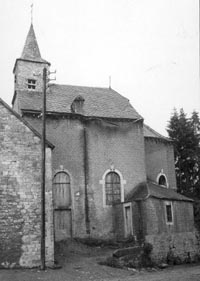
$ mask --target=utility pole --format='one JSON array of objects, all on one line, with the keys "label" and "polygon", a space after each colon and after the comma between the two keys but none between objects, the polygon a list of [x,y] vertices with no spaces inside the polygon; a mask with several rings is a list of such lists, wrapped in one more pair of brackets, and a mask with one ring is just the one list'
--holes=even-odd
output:
[{"label": "utility pole", "polygon": [[46,157],[45,153],[46,147],[46,96],[47,76],[47,70],[45,67],[43,70],[43,98],[42,117],[42,167],[41,196],[41,270],[45,270],[45,167]]},{"label": "utility pole", "polygon": [[41,173],[41,270],[45,270],[45,251],[45,235],[46,231],[45,226],[45,186],[46,186],[45,182],[46,172],[45,174],[46,154],[46,93],[48,86],[47,84],[49,81],[56,80],[56,78],[51,79],[50,80],[49,75],[57,73],[55,72],[57,71],[51,72],[47,71],[47,67],[44,67],[43,72],[43,96],[42,117],[42,141],[41,150],[42,154]]}]

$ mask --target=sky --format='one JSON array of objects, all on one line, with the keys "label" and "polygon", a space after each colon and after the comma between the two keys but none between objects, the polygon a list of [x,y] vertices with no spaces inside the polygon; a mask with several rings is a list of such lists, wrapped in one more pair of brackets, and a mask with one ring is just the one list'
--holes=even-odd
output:
[{"label": "sky", "polygon": [[200,112],[199,54],[199,0],[56,0],[0,0],[0,36],[1,40],[0,49],[0,97],[10,105],[13,96],[14,80],[12,72],[16,58],[20,58],[31,21],[31,6],[33,2],[33,24],[42,57],[51,63],[51,71],[56,70],[56,83],[74,85],[104,87],[109,87],[109,76],[111,76],[111,87],[129,100],[132,105],[143,117],[145,123],[162,134],[167,136],[166,128],[174,107],[178,110],[182,107],[189,117],[193,110]]}]

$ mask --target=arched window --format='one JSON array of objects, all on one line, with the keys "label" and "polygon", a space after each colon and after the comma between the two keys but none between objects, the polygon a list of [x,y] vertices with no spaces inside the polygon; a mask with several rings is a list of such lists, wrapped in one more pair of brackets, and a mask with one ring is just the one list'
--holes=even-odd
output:
[{"label": "arched window", "polygon": [[166,175],[163,170],[162,168],[160,172],[157,176],[156,181],[158,184],[158,185],[168,188],[169,186],[168,180]]},{"label": "arched window", "polygon": [[69,207],[71,204],[71,198],[70,183],[70,179],[69,175],[65,172],[61,171],[61,172],[56,173],[53,180],[54,192],[54,202],[56,207],[59,208]]},{"label": "arched window", "polygon": [[115,172],[110,172],[106,175],[105,180],[105,189],[106,201],[106,205],[111,205],[114,203],[121,202],[121,189],[120,176]]},{"label": "arched window", "polygon": [[158,179],[158,184],[164,186],[168,187],[167,186],[167,183],[166,176],[164,175],[160,175]]}]

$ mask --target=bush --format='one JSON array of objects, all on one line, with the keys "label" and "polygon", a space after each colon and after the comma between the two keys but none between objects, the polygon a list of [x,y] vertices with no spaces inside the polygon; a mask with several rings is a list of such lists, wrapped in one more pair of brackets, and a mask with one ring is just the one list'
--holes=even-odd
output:
[{"label": "bush", "polygon": [[143,247],[143,253],[141,257],[141,263],[142,267],[153,267],[154,265],[153,261],[152,260],[150,255],[153,249],[153,248],[152,244],[146,242]]},{"label": "bush", "polygon": [[147,242],[145,242],[143,248],[144,254],[147,256],[149,256],[151,253],[153,249],[153,245]]}]

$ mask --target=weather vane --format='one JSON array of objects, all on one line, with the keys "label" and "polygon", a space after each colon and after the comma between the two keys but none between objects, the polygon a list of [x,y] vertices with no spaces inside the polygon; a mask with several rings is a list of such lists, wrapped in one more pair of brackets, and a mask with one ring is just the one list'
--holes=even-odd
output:
[{"label": "weather vane", "polygon": [[33,23],[33,2],[31,5],[31,23]]}]

